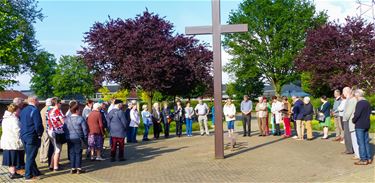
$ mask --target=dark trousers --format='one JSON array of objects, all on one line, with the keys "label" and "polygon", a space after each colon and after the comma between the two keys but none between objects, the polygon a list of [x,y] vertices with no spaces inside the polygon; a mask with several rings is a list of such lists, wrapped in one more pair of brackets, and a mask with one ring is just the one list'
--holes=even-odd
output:
[{"label": "dark trousers", "polygon": [[293,129],[295,133],[296,136],[297,134],[297,130],[296,126],[297,128],[296,120],[292,119],[294,120],[291,120],[291,122],[293,125]]},{"label": "dark trousers", "polygon": [[114,159],[115,159],[116,156],[117,146],[119,147],[119,159],[123,159],[124,157],[124,138],[118,137],[111,137],[112,141],[111,150],[111,158]]},{"label": "dark trousers", "polygon": [[37,155],[39,146],[34,144],[26,144],[25,146],[26,156],[25,173],[25,177],[26,179],[30,179],[35,176],[39,176],[40,175],[40,171],[39,171],[35,160]]},{"label": "dark trousers", "polygon": [[243,115],[243,128],[244,134],[246,137],[246,135],[250,136],[251,134],[251,115],[249,114],[247,115]]},{"label": "dark trousers", "polygon": [[351,135],[349,129],[349,122],[347,121],[345,121],[343,122],[344,126],[344,137],[346,152],[349,153],[354,153],[352,143]]},{"label": "dark trousers", "polygon": [[182,127],[183,121],[182,120],[184,119],[180,118],[180,120],[177,120],[176,123],[176,134],[179,138],[182,134]]},{"label": "dark trousers", "polygon": [[[131,143],[132,138],[131,137],[131,130],[130,129],[126,131],[127,142],[130,143]],[[130,128],[131,128],[131,127],[130,126]]]},{"label": "dark trousers", "polygon": [[138,127],[130,127],[131,135],[131,137],[130,142],[135,143],[138,141],[136,139]]},{"label": "dark trousers", "polygon": [[164,132],[165,138],[168,138],[169,136],[170,128],[170,124],[166,121],[164,124]]},{"label": "dark trousers", "polygon": [[70,156],[70,160],[71,168],[74,169],[81,168],[82,158],[82,147],[81,140],[79,139],[73,139],[68,141],[68,151]]},{"label": "dark trousers", "polygon": [[143,140],[147,140],[148,139],[149,127],[151,126],[147,125],[144,125],[144,131]]},{"label": "dark trousers", "polygon": [[281,135],[280,126],[281,125],[276,123],[276,119],[275,114],[273,118],[273,123],[275,127],[275,131],[274,135]]},{"label": "dark trousers", "polygon": [[160,137],[160,133],[162,128],[161,127],[161,123],[154,123],[153,128],[154,138],[157,139]]},{"label": "dark trousers", "polygon": [[20,150],[19,155],[20,153],[20,162],[16,167],[17,170],[25,169],[25,151],[24,150]]}]

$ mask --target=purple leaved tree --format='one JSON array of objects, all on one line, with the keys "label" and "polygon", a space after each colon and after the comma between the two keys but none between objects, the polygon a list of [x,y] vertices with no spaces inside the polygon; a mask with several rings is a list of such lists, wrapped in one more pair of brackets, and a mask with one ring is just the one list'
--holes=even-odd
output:
[{"label": "purple leaved tree", "polygon": [[104,23],[95,23],[91,29],[86,34],[84,41],[87,45],[79,53],[83,56],[86,63],[94,72],[96,83],[101,84],[104,80],[117,82],[124,88],[140,88],[147,93],[150,99],[148,102],[150,107],[153,94],[157,91],[169,96],[188,96],[193,93],[197,87],[208,86],[212,80],[211,72],[212,70],[212,52],[207,49],[206,45],[200,44],[196,39],[179,34],[174,34],[172,24],[166,20],[146,10],[142,15],[138,15],[133,19],[110,19]]},{"label": "purple leaved tree", "polygon": [[329,23],[315,30],[310,31],[308,34],[305,47],[295,62],[298,70],[309,75],[309,82],[310,92],[316,96],[329,94],[329,92],[335,89],[341,89],[346,86],[354,86],[365,89],[370,94],[375,92],[375,28],[373,24],[366,24],[361,18],[350,18],[348,17],[345,24],[341,25],[337,23]]}]

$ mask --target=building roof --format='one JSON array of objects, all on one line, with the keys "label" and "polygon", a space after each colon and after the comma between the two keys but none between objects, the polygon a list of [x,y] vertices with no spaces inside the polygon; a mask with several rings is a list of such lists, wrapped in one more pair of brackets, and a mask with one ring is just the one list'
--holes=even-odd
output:
[{"label": "building roof", "polygon": [[5,91],[0,91],[0,100],[13,100],[15,98],[27,99],[28,96],[27,96],[21,92],[16,90],[3,90]]}]

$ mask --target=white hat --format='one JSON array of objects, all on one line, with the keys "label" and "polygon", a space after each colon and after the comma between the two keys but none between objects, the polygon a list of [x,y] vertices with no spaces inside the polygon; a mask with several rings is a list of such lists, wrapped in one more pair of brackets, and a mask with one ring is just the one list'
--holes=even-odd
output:
[{"label": "white hat", "polygon": [[53,99],[49,98],[47,99],[46,100],[46,106],[51,106],[52,104],[52,100]]}]

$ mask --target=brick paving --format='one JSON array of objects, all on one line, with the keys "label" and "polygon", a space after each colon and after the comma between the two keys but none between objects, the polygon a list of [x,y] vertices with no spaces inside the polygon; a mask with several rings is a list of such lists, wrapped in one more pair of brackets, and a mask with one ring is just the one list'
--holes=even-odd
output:
[{"label": "brick paving", "polygon": [[[375,182],[375,164],[368,166],[354,166],[350,156],[339,154],[345,149],[341,143],[316,139],[312,141],[298,141],[271,136],[267,137],[258,137],[254,131],[252,137],[237,136],[238,147],[233,150],[226,144],[224,160],[214,160],[214,136],[201,136],[197,134],[193,137],[174,138],[135,144],[127,144],[125,150],[127,161],[112,163],[108,161],[100,162],[83,161],[83,166],[89,172],[81,175],[70,175],[67,170],[55,173],[48,172],[46,166],[40,165],[42,172],[46,174],[40,182]],[[10,182],[6,175],[7,169],[0,166],[0,182]],[[66,157],[66,146],[62,157],[65,168],[69,166]],[[22,182],[23,178],[13,182]],[[253,119],[253,127],[257,126]],[[229,143],[226,137],[224,142]],[[375,147],[373,139],[373,147]],[[107,157],[109,152],[106,152]]]}]

